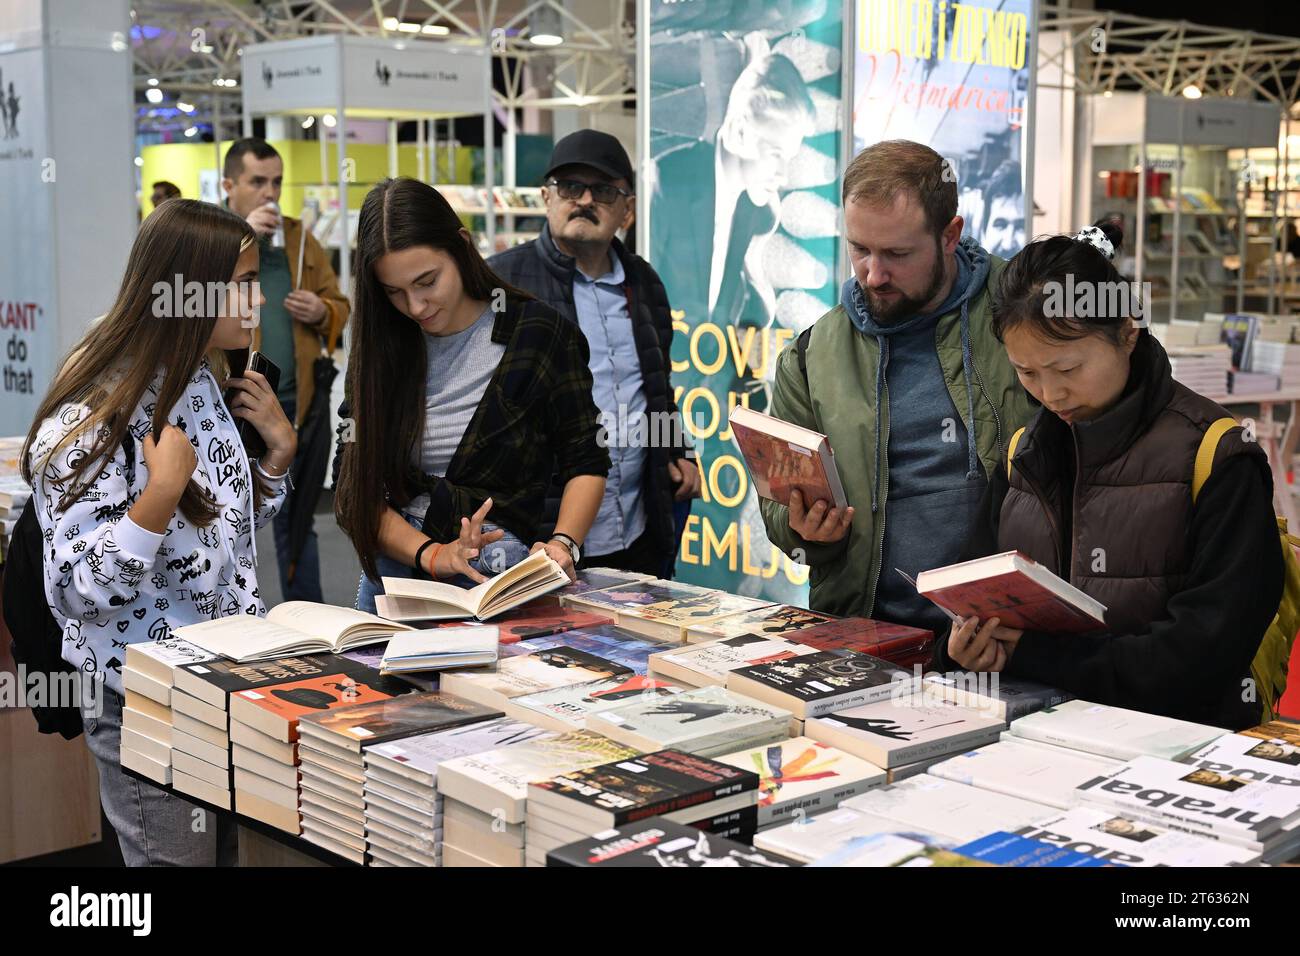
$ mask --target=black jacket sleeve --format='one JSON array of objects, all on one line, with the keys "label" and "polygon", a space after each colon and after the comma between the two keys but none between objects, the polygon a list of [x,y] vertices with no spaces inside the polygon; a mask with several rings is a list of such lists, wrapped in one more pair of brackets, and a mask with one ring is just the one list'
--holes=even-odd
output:
[{"label": "black jacket sleeve", "polygon": [[1242,683],[1265,632],[1276,613],[1283,589],[1284,565],[1271,495],[1259,461],[1244,455],[1228,459],[1210,475],[1194,508],[1188,542],[1193,560],[1183,588],[1169,600],[1168,615],[1141,633],[1085,635],[1024,633],[1007,666],[1007,673],[1066,689],[1082,699],[1237,729],[1258,721],[1258,706],[1248,702]]}]

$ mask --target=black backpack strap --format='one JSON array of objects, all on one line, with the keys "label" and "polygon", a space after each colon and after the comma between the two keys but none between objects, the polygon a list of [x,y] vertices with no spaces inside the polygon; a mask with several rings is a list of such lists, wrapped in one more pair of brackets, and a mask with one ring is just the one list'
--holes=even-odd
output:
[{"label": "black backpack strap", "polygon": [[809,326],[796,338],[796,349],[798,365],[806,384],[808,380],[807,363],[806,355],[812,332],[814,326]]}]

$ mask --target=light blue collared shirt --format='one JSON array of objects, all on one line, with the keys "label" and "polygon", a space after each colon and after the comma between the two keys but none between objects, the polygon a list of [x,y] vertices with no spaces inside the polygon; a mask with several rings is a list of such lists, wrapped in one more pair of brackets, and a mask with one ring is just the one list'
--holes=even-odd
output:
[{"label": "light blue collared shirt", "polygon": [[577,319],[590,347],[590,367],[593,377],[593,397],[598,409],[612,463],[599,513],[584,543],[583,555],[598,556],[626,549],[645,532],[644,481],[647,458],[646,442],[650,435],[645,394],[624,284],[625,274],[620,259],[611,252],[612,268],[602,276],[590,278],[579,269],[575,270],[573,290]]}]

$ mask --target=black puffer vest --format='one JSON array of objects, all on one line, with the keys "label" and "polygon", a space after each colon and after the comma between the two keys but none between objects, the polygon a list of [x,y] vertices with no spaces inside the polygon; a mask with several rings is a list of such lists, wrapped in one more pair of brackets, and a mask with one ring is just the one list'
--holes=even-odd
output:
[{"label": "black puffer vest", "polygon": [[[1192,560],[1187,544],[1191,518],[1194,463],[1203,435],[1214,421],[1229,414],[1221,406],[1174,381],[1166,352],[1150,334],[1143,332],[1131,359],[1130,383],[1120,401],[1101,417],[1072,427],[1043,408],[1022,434],[1013,459],[1008,491],[1002,505],[998,527],[999,550],[1018,549],[1107,606],[1107,628],[1114,633],[1143,632],[1153,622],[1167,618],[1168,599],[1181,589]],[[1267,476],[1267,461],[1257,442],[1244,440],[1241,428],[1233,428],[1219,440],[1214,469],[1236,455],[1257,455]],[[1071,461],[1076,469],[1072,477],[1061,471]]]}]

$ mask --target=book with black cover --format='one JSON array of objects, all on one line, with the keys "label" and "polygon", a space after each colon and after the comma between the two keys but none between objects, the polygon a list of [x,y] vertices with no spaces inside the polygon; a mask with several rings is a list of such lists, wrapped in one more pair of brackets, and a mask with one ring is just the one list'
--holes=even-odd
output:
[{"label": "book with black cover", "polygon": [[657,817],[621,827],[612,832],[552,850],[546,855],[547,867],[657,868],[702,867],[787,867],[791,864],[752,848],[687,825]]},{"label": "book with black cover", "polygon": [[662,750],[552,777],[529,785],[528,800],[542,806],[552,806],[578,821],[608,828],[758,789],[758,774],[711,759],[675,750]]},{"label": "book with black cover", "polygon": [[914,685],[916,678],[907,671],[881,659],[847,650],[835,650],[802,655],[768,663],[738,668],[727,673],[726,684],[728,689],[789,710],[800,720],[846,708],[888,699],[895,694],[907,693]]},{"label": "book with black cover", "polygon": [[222,658],[182,665],[174,670],[173,679],[176,688],[221,710],[228,710],[228,699],[230,694],[317,675],[330,671],[351,674],[359,678],[378,676],[377,672],[367,666],[333,654],[315,654],[290,656],[244,663]]}]

